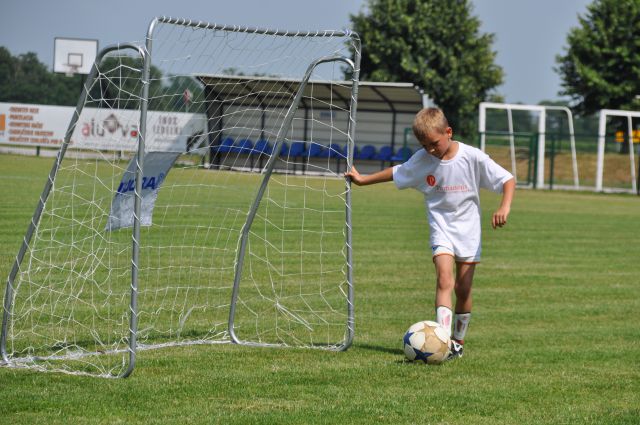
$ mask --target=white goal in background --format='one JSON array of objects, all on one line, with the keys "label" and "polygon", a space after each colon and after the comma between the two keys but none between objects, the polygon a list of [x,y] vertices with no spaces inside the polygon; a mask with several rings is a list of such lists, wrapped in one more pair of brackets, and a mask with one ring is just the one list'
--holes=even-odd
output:
[{"label": "white goal in background", "polygon": [[[619,110],[604,109],[599,112],[598,142],[597,155],[596,184],[596,191],[630,192],[638,195],[637,169],[640,173],[640,168],[634,150],[636,149],[634,143],[638,138],[634,129],[633,118],[640,118],[640,112]],[[619,152],[607,153],[611,150],[606,149],[607,122],[610,117],[625,118],[627,132],[623,136],[622,140],[617,144],[622,148],[626,135],[626,139],[628,154],[628,167],[621,166],[620,161],[608,161],[613,156],[620,156]],[[605,179],[605,170],[620,175]],[[614,181],[614,186],[610,183]],[[615,183],[621,183],[616,186]],[[607,180],[609,184],[605,184]]]},{"label": "white goal in background", "polygon": [[517,161],[517,148],[514,128],[513,111],[523,111],[537,114],[537,118],[532,118],[536,123],[536,134],[533,134],[536,143],[529,146],[523,146],[523,150],[533,148],[527,158],[534,160],[535,170],[531,183],[534,187],[541,188],[545,187],[545,156],[547,148],[547,121],[548,111],[557,111],[566,115],[567,123],[567,132],[570,148],[570,162],[573,188],[577,190],[580,186],[573,120],[573,115],[567,107],[539,105],[508,104],[503,103],[481,102],[479,106],[479,122],[480,148],[485,152],[487,135],[490,131],[487,127],[487,110],[503,110],[507,112],[508,127],[504,135],[508,137],[509,147],[509,165],[503,164],[506,168],[510,170],[516,179],[522,183],[523,179],[518,180],[518,174],[522,177],[522,173],[518,173]]},{"label": "white goal in background", "polygon": [[134,370],[137,350],[170,345],[238,342],[245,344],[314,347],[342,350],[350,346],[354,332],[350,213],[350,186],[341,175],[351,164],[355,123],[360,44],[356,34],[341,31],[291,32],[210,24],[162,17],[154,20],[149,27],[146,45],[124,44],[103,49],[97,58],[44,189],[6,285],[0,346],[3,365],[111,377],[126,377]]}]

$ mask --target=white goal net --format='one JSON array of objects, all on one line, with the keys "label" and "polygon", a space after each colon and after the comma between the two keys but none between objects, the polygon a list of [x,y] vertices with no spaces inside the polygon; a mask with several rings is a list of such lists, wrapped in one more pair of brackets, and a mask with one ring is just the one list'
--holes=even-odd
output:
[{"label": "white goal net", "polygon": [[237,343],[347,349],[353,336],[353,289],[351,275],[350,187],[342,176],[352,160],[359,53],[358,37],[346,32],[291,32],[221,26],[160,17],[151,23],[145,47],[125,43],[101,51],[69,128],[65,144],[58,155],[5,289],[1,346],[4,365],[105,376],[128,376],[134,368],[137,350],[177,344]]}]

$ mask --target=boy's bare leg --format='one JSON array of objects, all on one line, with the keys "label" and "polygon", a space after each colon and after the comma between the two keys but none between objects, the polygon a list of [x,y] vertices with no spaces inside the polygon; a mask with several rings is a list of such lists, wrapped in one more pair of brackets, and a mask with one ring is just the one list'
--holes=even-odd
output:
[{"label": "boy's bare leg", "polygon": [[455,284],[454,269],[454,258],[449,255],[439,255],[433,258],[436,271],[436,294],[435,298],[436,320],[445,330],[446,328],[450,336],[452,319],[452,296]]},{"label": "boy's bare leg", "polygon": [[473,278],[475,270],[475,264],[461,263],[456,263],[456,275],[455,284],[456,302],[455,311],[460,313],[467,312],[471,312],[472,308],[472,298],[471,293]]},{"label": "boy's bare leg", "polygon": [[452,296],[455,284],[455,280],[453,268],[455,262],[453,257],[449,255],[439,255],[433,258],[436,271],[436,277],[437,281],[435,303],[436,307],[441,306],[445,306],[452,310]]}]

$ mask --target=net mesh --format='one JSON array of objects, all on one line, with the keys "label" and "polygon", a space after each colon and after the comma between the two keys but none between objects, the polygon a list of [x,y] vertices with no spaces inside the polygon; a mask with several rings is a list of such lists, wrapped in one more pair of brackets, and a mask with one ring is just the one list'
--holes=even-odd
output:
[{"label": "net mesh", "polygon": [[230,342],[228,322],[242,230],[269,163],[274,167],[248,235],[235,309],[234,330],[240,340],[251,343],[340,348],[348,336],[349,273],[346,218],[349,189],[341,175],[347,167],[351,137],[351,83],[344,83],[345,63],[332,61],[315,67],[292,121],[285,119],[309,64],[322,56],[351,56],[358,46],[350,36],[336,33],[274,33],[238,28],[215,28],[160,21],[152,28],[147,100],[142,98],[143,60],[133,49],[114,49],[99,62],[97,78],[87,82],[87,97],[34,232],[12,286],[11,312],[5,337],[8,357],[14,365],[104,376],[119,376],[129,367],[132,257],[132,233],[137,143],[141,108],[148,99],[142,191],[142,204],[137,297],[137,349],[179,344]]}]

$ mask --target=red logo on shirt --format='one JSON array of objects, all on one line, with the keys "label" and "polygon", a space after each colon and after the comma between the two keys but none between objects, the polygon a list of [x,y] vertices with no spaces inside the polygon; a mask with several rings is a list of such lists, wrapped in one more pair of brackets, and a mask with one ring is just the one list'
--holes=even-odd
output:
[{"label": "red logo on shirt", "polygon": [[429,175],[426,177],[426,181],[429,186],[434,186],[436,184],[436,180],[434,176],[433,175]]}]

